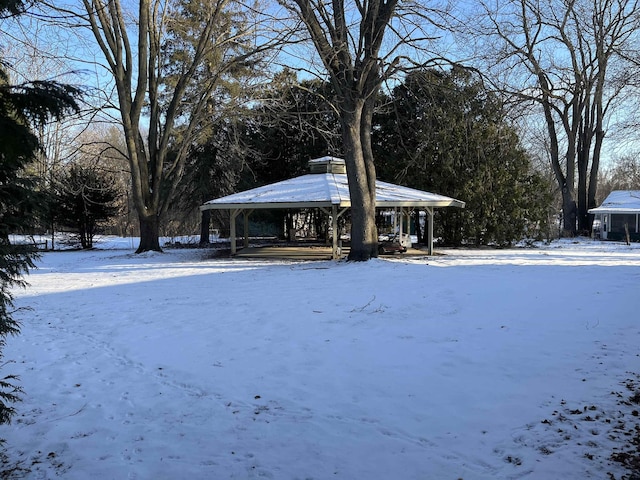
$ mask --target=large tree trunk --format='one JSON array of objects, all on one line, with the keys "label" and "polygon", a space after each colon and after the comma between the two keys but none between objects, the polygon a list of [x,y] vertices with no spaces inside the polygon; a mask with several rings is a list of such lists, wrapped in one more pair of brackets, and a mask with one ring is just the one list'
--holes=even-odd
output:
[{"label": "large tree trunk", "polygon": [[563,236],[568,236],[572,237],[575,236],[576,231],[577,209],[576,202],[573,195],[573,190],[565,186],[562,190],[562,202],[563,222],[562,226],[563,230]]},{"label": "large tree trunk", "polygon": [[371,186],[368,178],[362,146],[361,135],[361,126],[362,104],[355,101],[354,109],[347,108],[342,118],[343,143],[351,203],[351,245],[348,260],[353,261],[365,261],[377,256],[377,231],[375,221],[375,191],[371,195],[371,188],[375,189],[375,183]]},{"label": "large tree trunk", "polygon": [[584,107],[585,113],[583,113],[584,119],[577,137],[577,150],[576,155],[577,159],[578,177],[577,210],[577,229],[579,234],[589,234],[590,226],[588,211],[588,196],[589,162],[591,154],[591,148],[593,136],[592,129],[593,120],[589,100],[587,100]]},{"label": "large tree trunk", "polygon": [[[369,241],[374,247],[371,257],[378,257],[378,234],[377,227],[375,223],[376,191],[376,171],[371,139],[373,117],[376,95],[371,95],[364,103],[360,124],[361,125],[360,132],[361,145],[366,172],[373,219],[373,227],[368,229],[370,236]],[[371,87],[373,91],[376,88]]]},{"label": "large tree trunk", "polygon": [[[516,2],[507,2],[494,10],[487,8],[486,12],[495,28],[495,32],[500,41],[495,45],[487,44],[490,58],[508,51],[509,61],[499,65],[509,65],[509,78],[517,79],[517,95],[524,99],[537,102],[543,107],[550,136],[550,153],[553,167],[563,197],[564,235],[575,235],[578,228],[581,232],[590,230],[592,218],[587,210],[594,206],[601,148],[605,133],[603,129],[614,110],[615,103],[632,83],[625,80],[628,68],[633,70],[633,50],[639,23],[637,3],[624,1],[582,2],[536,2],[521,0]],[[517,73],[520,66],[525,77],[533,73],[537,78],[537,85],[527,84],[521,89],[521,76]],[[566,144],[566,154],[562,159],[558,154],[559,143]],[[615,62],[615,72],[611,77],[607,76],[609,61]],[[562,133],[560,143],[555,132],[556,128]]]},{"label": "large tree trunk", "polygon": [[350,190],[352,222],[350,260],[364,261],[377,256],[377,231],[375,223],[375,169],[370,146],[365,136],[369,135],[373,103],[383,80],[393,74],[401,60],[398,56],[386,65],[386,71],[381,75],[384,61],[379,54],[385,35],[385,31],[395,14],[398,0],[373,0],[359,4],[355,9],[352,2],[337,0],[328,3],[321,0],[293,0],[291,7],[303,22],[329,75],[330,80],[338,98],[336,106],[340,111],[344,153]]},{"label": "large tree trunk", "polygon": [[[596,202],[596,195],[598,182],[599,160],[600,156],[598,152],[597,156],[595,153],[592,161],[592,165],[590,173],[589,183],[587,195],[587,208],[589,209],[594,208],[598,206]],[[589,213],[588,218],[588,228],[590,232],[591,230],[593,219],[593,215]]]},{"label": "large tree trunk", "polygon": [[161,252],[162,250],[159,243],[159,220],[156,214],[146,215],[139,214],[138,216],[140,225],[140,243],[136,253],[140,253],[148,251],[157,251]]},{"label": "large tree trunk", "polygon": [[577,230],[579,234],[582,234],[589,231],[589,225],[587,209],[587,172],[589,151],[578,151],[578,187],[577,210]]},{"label": "large tree trunk", "polygon": [[[575,136],[571,129],[566,128],[565,130],[568,136],[568,147],[565,154],[566,167],[566,171],[563,171],[563,166],[560,160],[560,148],[556,129],[556,125],[548,94],[550,88],[547,82],[546,76],[541,73],[538,76],[543,92],[543,100],[541,103],[545,116],[546,126],[550,141],[549,152],[552,167],[554,175],[562,195],[562,236],[575,237],[576,227],[576,203],[574,197],[574,189],[573,185],[575,176],[574,170],[575,166]],[[565,118],[564,124],[568,123]]]},{"label": "large tree trunk", "polygon": [[204,247],[210,243],[210,236],[211,210],[203,210],[201,213],[201,223],[199,245]]},{"label": "large tree trunk", "polygon": [[[177,185],[183,175],[186,153],[196,137],[196,132],[210,111],[206,106],[227,72],[235,65],[245,64],[251,55],[261,52],[265,45],[257,45],[250,51],[238,47],[250,29],[232,14],[232,9],[226,0],[203,2],[195,8],[195,20],[186,12],[174,10],[174,4],[153,0],[139,0],[136,22],[129,22],[129,8],[134,8],[136,4],[119,0],[82,0],[86,14],[81,17],[87,21],[103,55],[106,67],[111,72],[117,94],[130,167],[132,183],[132,194],[140,223],[141,240],[137,253],[159,249],[159,219],[163,217],[176,192]],[[175,124],[179,116],[181,125],[180,140],[174,145],[172,159],[167,159],[170,144],[176,139]],[[181,62],[173,72],[171,82],[166,82],[165,62]],[[189,48],[182,48],[179,60],[168,54],[164,46],[182,46],[186,44]],[[237,34],[236,41],[232,42],[222,32],[227,26]],[[145,120],[144,133],[139,123],[144,111]],[[209,73],[202,77],[202,68],[205,64]],[[182,28],[188,25],[188,35]]]},{"label": "large tree trunk", "polygon": [[[605,111],[603,103],[604,87],[604,83],[606,68],[605,64],[601,64],[599,75],[599,81],[596,88],[595,131],[595,139],[591,167],[589,174],[589,180],[587,192],[587,209],[589,209],[597,207],[596,201],[596,197],[598,181],[599,166],[603,142],[605,137],[605,133],[603,125],[604,121]],[[588,230],[591,231],[593,219],[593,215],[587,215]]]}]

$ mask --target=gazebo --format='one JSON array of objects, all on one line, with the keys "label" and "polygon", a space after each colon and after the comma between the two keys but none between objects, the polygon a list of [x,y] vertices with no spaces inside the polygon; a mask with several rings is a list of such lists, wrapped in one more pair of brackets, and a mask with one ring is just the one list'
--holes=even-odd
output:
[{"label": "gazebo", "polygon": [[[336,157],[327,156],[309,161],[310,173],[301,176],[212,200],[207,202],[199,208],[203,211],[209,209],[230,210],[230,238],[232,255],[237,252],[236,239],[236,220],[239,214],[244,214],[244,245],[248,248],[248,216],[256,209],[301,209],[316,208],[326,213],[332,221],[332,257],[336,259],[340,257],[338,229],[338,218],[351,207],[349,189],[344,160]],[[412,208],[423,208],[427,214],[427,226],[429,233],[428,254],[433,254],[433,214],[435,208],[450,207],[464,208],[465,202],[448,197],[376,180],[376,209],[400,209],[404,212]]]}]

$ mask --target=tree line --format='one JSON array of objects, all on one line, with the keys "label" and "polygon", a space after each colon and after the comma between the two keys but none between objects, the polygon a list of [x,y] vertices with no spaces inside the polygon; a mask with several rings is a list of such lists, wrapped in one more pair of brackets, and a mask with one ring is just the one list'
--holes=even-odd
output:
[{"label": "tree line", "polygon": [[[372,118],[372,150],[377,163],[377,177],[383,180],[463,199],[468,203],[463,211],[437,210],[436,235],[445,245],[488,244],[506,245],[525,236],[547,238],[551,219],[548,213],[552,189],[522,146],[500,99],[485,88],[478,77],[468,70],[455,68],[448,71],[431,69],[417,70],[389,92],[378,94]],[[194,143],[186,153],[185,173],[176,186],[175,202],[168,201],[169,192],[161,192],[160,199],[167,202],[165,232],[178,233],[201,228],[203,243],[208,241],[210,220],[206,211],[201,218],[198,206],[209,200],[240,190],[283,180],[307,173],[307,160],[327,155],[343,156],[338,115],[331,106],[335,94],[329,83],[316,80],[299,81],[293,72],[284,70],[263,94],[264,100],[256,102],[233,120],[221,122],[215,126],[215,133],[203,144]],[[42,230],[75,232],[83,248],[91,248],[99,226],[104,232],[117,233],[126,229],[120,223],[128,223],[131,206],[122,201],[129,187],[126,175],[116,182],[115,171],[126,166],[124,159],[111,158],[99,149],[85,147],[71,163],[40,179],[39,190],[42,194],[40,215],[34,215]],[[288,211],[264,214],[280,226]],[[94,135],[89,137],[95,144],[106,144],[112,140]],[[228,220],[224,216],[214,219],[219,226]],[[168,159],[178,153],[168,149]]]},{"label": "tree line", "polygon": [[[554,204],[554,181],[522,144],[515,121],[501,96],[488,88],[477,73],[461,67],[446,69],[423,69],[414,71],[392,89],[378,94],[372,118],[372,147],[379,179],[466,200],[468,208],[436,210],[435,235],[443,245],[507,245],[524,238],[547,239],[557,235],[558,216]],[[299,81],[294,71],[284,69],[261,93],[259,101],[222,119],[214,119],[209,126],[214,133],[201,143],[194,143],[186,153],[185,172],[175,188],[175,199],[169,202],[164,191],[159,198],[168,205],[161,231],[167,237],[200,230],[202,244],[208,243],[211,222],[228,233],[228,215],[219,215],[211,220],[209,211],[200,213],[199,206],[210,199],[308,173],[307,160],[327,155],[343,156],[338,114],[332,107],[334,93],[329,83],[314,79]],[[40,187],[48,196],[41,201],[44,208],[40,228],[49,231],[75,231],[83,248],[91,248],[93,236],[99,231],[120,235],[136,233],[131,214],[135,207],[128,197],[129,183],[124,155],[114,155],[111,148],[100,147],[123,141],[117,130],[85,132],[75,161],[47,177],[48,181]],[[603,198],[612,188],[632,188],[634,159],[626,156],[600,175]],[[266,220],[283,226],[291,212],[261,213]],[[426,241],[426,232],[417,224],[419,241]],[[176,154],[169,148],[168,158]]]}]

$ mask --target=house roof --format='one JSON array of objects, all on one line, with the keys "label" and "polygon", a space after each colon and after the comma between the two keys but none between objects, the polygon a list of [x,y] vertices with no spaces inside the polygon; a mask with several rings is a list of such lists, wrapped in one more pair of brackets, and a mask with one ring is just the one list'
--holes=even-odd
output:
[{"label": "house roof", "polygon": [[[211,209],[264,208],[312,208],[337,206],[343,208],[347,208],[351,206],[347,176],[345,173],[330,173],[312,173],[208,201],[199,208],[203,210]],[[376,180],[376,207],[380,208],[389,207],[446,207],[451,206],[464,208],[465,202],[441,195]],[[324,157],[309,162],[311,166],[324,162],[329,166],[344,165],[344,161],[333,157]]]},{"label": "house roof", "polygon": [[599,207],[587,210],[588,212],[593,214],[604,213],[616,213],[620,214],[629,213],[640,213],[640,190],[625,190],[623,191],[614,191],[610,193]]}]

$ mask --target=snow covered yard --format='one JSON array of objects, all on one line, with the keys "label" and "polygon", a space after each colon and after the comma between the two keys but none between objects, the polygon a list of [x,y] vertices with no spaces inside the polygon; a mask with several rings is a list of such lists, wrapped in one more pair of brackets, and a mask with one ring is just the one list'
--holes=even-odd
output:
[{"label": "snow covered yard", "polygon": [[631,478],[621,464],[611,460],[612,453],[627,450],[640,406],[633,402],[640,371],[640,246],[583,241],[559,242],[537,249],[483,250],[451,250],[433,258],[386,258],[363,263],[212,259],[202,250],[168,250],[162,254],[133,255],[133,248],[45,253],[29,280],[30,288],[16,292],[16,306],[33,308],[17,312],[23,333],[8,340],[2,374],[18,373],[25,394],[12,425],[0,428],[13,478],[118,479],[474,479]]}]

